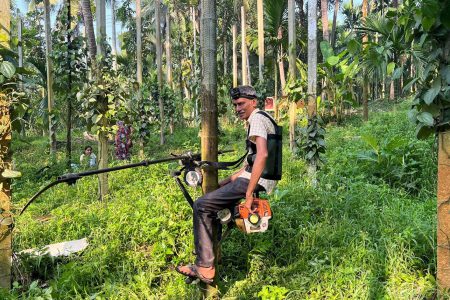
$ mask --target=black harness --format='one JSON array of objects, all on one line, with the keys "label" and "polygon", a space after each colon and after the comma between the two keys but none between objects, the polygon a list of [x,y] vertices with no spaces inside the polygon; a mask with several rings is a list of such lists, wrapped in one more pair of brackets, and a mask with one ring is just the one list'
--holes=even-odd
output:
[{"label": "black harness", "polygon": [[[261,173],[261,178],[272,180],[280,180],[282,172],[282,127],[278,126],[270,115],[263,111],[256,112],[268,118],[272,123],[276,133],[267,135],[267,143],[268,155],[265,167],[262,174]],[[247,162],[248,164],[245,170],[251,173],[254,162],[256,158],[257,151],[256,144],[250,141],[249,136],[250,130],[250,126],[249,126],[247,134],[246,146],[248,155],[247,156]]]}]

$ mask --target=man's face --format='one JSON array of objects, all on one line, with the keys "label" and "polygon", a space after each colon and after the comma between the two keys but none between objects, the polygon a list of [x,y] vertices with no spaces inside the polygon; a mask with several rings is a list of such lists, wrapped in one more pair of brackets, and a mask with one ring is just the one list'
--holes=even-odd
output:
[{"label": "man's face", "polygon": [[253,111],[256,107],[256,99],[251,100],[246,98],[240,98],[236,99],[233,99],[232,102],[235,108],[235,111],[238,116],[241,120],[247,120],[250,116]]}]

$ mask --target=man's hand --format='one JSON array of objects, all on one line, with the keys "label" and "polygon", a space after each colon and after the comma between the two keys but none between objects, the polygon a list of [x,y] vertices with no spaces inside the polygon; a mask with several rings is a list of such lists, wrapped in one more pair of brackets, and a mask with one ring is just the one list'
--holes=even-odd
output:
[{"label": "man's hand", "polygon": [[248,210],[250,213],[254,213],[256,210],[256,208],[252,208],[253,200],[253,196],[251,193],[250,195],[246,195],[246,199],[244,205]]}]

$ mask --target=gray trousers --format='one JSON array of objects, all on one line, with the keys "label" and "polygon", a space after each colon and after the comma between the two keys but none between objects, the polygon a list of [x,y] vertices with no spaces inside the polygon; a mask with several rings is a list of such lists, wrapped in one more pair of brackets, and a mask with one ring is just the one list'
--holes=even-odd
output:
[{"label": "gray trousers", "polygon": [[[196,200],[193,206],[193,220],[194,238],[195,252],[197,256],[195,264],[202,267],[209,267],[214,266],[213,232],[221,229],[219,221],[217,218],[217,212],[228,207],[233,213],[233,208],[241,199],[245,198],[249,180],[244,178],[237,178],[237,179],[214,191],[206,194]],[[265,189],[261,186],[257,185],[255,192],[263,191]]]}]

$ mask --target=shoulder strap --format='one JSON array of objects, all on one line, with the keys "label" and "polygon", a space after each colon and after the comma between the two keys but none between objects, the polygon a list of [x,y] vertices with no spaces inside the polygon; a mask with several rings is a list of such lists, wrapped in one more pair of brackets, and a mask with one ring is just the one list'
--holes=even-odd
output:
[{"label": "shoulder strap", "polygon": [[256,112],[266,117],[271,121],[274,126],[275,131],[277,132],[278,130],[278,126],[277,124],[269,114],[264,111],[260,110],[261,111]]}]

